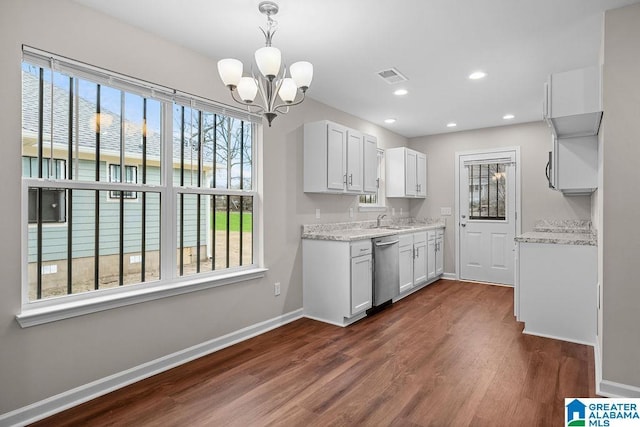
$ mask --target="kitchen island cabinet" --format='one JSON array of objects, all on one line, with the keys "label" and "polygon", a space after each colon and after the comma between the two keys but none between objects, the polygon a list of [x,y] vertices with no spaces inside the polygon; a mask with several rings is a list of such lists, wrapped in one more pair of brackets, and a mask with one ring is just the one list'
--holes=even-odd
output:
[{"label": "kitchen island cabinet", "polygon": [[516,258],[518,262],[515,299],[517,320],[524,322],[524,333],[558,339],[583,344],[594,345],[597,334],[597,247],[590,233],[566,233],[530,232],[517,238]]}]

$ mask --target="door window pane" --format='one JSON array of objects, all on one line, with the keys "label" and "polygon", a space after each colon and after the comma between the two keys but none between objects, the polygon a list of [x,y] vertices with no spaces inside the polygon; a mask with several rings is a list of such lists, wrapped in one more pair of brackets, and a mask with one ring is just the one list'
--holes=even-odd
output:
[{"label": "door window pane", "polygon": [[495,163],[491,164],[469,165],[469,219],[474,220],[506,220],[506,185],[507,187],[506,163]]}]

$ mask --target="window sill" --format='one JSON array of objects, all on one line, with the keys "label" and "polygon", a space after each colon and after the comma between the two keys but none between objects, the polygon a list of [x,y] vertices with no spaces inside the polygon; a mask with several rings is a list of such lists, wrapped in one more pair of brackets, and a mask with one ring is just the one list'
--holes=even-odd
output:
[{"label": "window sill", "polygon": [[257,267],[252,269],[232,272],[220,276],[194,279],[140,289],[134,289],[107,295],[100,295],[76,301],[57,304],[45,307],[23,309],[21,313],[15,316],[20,326],[24,328],[116,308],[183,294],[263,277],[267,269]]}]

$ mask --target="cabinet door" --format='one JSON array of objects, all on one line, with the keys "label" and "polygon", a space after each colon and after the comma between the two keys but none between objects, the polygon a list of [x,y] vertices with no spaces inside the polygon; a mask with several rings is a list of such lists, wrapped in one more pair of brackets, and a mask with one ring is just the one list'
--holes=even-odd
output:
[{"label": "cabinet door", "polygon": [[444,269],[443,268],[443,234],[440,232],[438,232],[438,236],[436,239],[435,248],[436,246],[435,259],[435,276],[439,276],[443,274]]},{"label": "cabinet door", "polygon": [[427,193],[427,162],[426,155],[421,153],[417,153],[416,158],[416,179],[417,191],[416,195],[419,197],[426,197]]},{"label": "cabinet door", "polygon": [[361,133],[350,130],[347,133],[347,191],[362,192],[363,188],[363,137]]},{"label": "cabinet door", "polygon": [[412,288],[413,284],[413,245],[403,246],[399,248],[399,292],[401,293],[407,290]]},{"label": "cabinet door", "polygon": [[413,278],[414,286],[422,283],[427,280],[427,256],[426,251],[427,249],[426,242],[422,242],[414,245],[414,251],[415,255],[414,262],[414,271]]},{"label": "cabinet door", "polygon": [[372,255],[358,256],[351,259],[351,316],[371,308],[372,304]]},{"label": "cabinet door", "polygon": [[433,231],[428,232],[427,253],[427,278],[428,280],[436,277],[436,233],[437,232]]},{"label": "cabinet door", "polygon": [[377,140],[374,136],[366,135],[364,137],[364,177],[363,188],[364,192],[375,193],[378,187],[378,171]]},{"label": "cabinet door", "polygon": [[347,129],[330,123],[328,124],[327,145],[327,189],[344,191],[346,179],[346,147]]},{"label": "cabinet door", "polygon": [[405,195],[410,196],[417,196],[417,173],[416,169],[417,159],[417,152],[410,150],[406,150],[405,159]]}]

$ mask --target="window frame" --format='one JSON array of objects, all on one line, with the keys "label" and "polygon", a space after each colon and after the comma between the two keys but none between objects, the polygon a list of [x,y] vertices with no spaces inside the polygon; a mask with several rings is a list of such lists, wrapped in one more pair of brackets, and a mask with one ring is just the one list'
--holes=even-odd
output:
[{"label": "window frame", "polygon": [[[22,311],[15,317],[22,327],[26,327],[109,309],[263,277],[267,269],[263,266],[262,199],[262,171],[261,166],[263,127],[260,117],[207,99],[152,84],[113,72],[61,57],[54,62],[53,54],[24,46],[22,62],[46,68],[51,64],[66,63],[65,74],[102,84],[106,75],[109,82],[104,84],[122,91],[136,94],[160,102],[160,119],[161,175],[160,184],[147,184],[137,183],[111,183],[109,177],[104,181],[88,181],[22,177],[21,221],[22,285]],[[152,282],[143,282],[134,284],[30,301],[28,279],[28,241],[29,233],[28,212],[28,188],[76,189],[81,190],[153,192],[160,194],[160,279]],[[197,187],[182,187],[173,184],[173,122],[172,111],[174,103],[184,105],[185,100],[204,111],[234,117],[252,126],[251,190],[237,190]],[[190,194],[251,196],[253,200],[252,215],[252,264],[216,270],[182,277],[177,274],[177,197],[179,193]],[[110,161],[101,159],[108,169]],[[57,68],[49,67],[50,71],[61,71]]]}]

